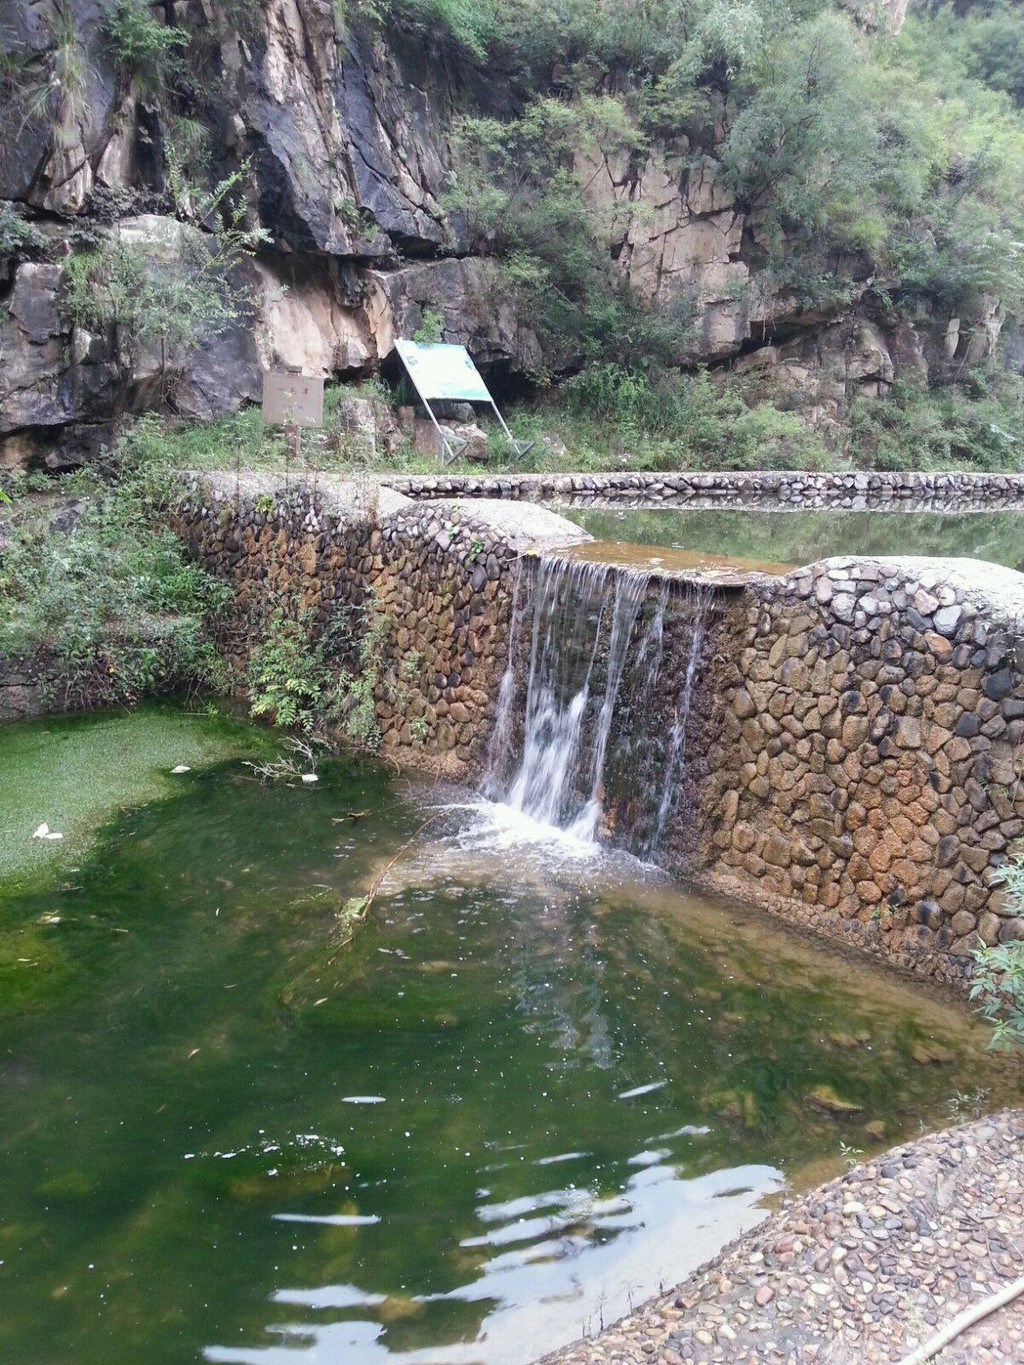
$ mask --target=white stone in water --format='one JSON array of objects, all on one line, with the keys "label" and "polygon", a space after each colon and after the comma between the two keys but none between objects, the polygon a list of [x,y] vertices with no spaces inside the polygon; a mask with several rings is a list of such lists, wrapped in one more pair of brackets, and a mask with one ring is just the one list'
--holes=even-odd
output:
[{"label": "white stone in water", "polygon": [[180,775],[191,771],[191,769],[188,765],[180,764],[174,767],[171,771],[173,775]]},{"label": "white stone in water", "polygon": [[311,784],[318,782],[318,775],[314,773],[303,773],[301,776],[302,783]]}]

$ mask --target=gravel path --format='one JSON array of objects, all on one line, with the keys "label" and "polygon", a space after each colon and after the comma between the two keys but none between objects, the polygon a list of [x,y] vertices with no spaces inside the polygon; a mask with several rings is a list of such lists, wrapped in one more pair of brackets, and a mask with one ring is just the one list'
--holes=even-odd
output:
[{"label": "gravel path", "polygon": [[[666,1297],[654,1300],[600,1335],[547,1356],[542,1365],[610,1365],[614,1362],[650,1362],[654,1365],[728,1362],[732,1365],[891,1365],[962,1311],[1024,1274],[1024,1111],[1008,1111],[908,1143],[795,1200],[740,1239]],[[1024,1365],[1024,1296],[969,1330],[933,1358],[937,1365]]]}]

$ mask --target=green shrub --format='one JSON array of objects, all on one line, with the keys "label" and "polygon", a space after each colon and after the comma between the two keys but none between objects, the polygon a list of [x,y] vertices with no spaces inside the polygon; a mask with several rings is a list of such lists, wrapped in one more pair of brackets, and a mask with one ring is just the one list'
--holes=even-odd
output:
[{"label": "green shrub", "polygon": [[0,270],[5,260],[44,252],[46,245],[46,238],[35,225],[27,221],[20,206],[7,201],[0,201]]},{"label": "green shrub", "polygon": [[577,366],[581,362],[627,365],[631,358],[662,365],[681,363],[692,335],[692,296],[685,289],[668,304],[653,307],[642,299],[614,263],[613,250],[623,238],[633,206],[624,197],[601,205],[588,196],[584,184],[604,158],[643,158],[648,142],[622,100],[602,94],[580,96],[570,102],[541,95],[531,101],[519,118],[504,123],[491,118],[463,118],[457,127],[459,164],[449,183],[445,202],[450,211],[461,216],[481,251],[492,251],[502,259],[506,288],[542,339],[546,363],[539,378]]},{"label": "green shrub", "polygon": [[[1024,1047],[1024,940],[982,947],[974,952],[975,966],[970,993],[971,998],[980,1002],[980,1012],[993,1026],[992,1046],[997,1048]],[[1018,919],[1024,918],[1024,854],[1019,853],[999,871],[992,880],[1005,888],[1007,909]]]},{"label": "green shrub", "polygon": [[214,626],[230,595],[226,586],[186,560],[180,543],[165,525],[158,487],[152,481],[128,474],[114,486],[87,480],[84,495],[68,523],[56,526],[24,516],[13,519],[0,568],[0,654],[32,656],[40,652],[59,663],[64,704],[130,702],[148,690],[169,686],[219,686],[224,676],[213,642]]},{"label": "green shrub", "polygon": [[151,7],[142,0],[119,0],[118,6],[108,20],[108,36],[120,77],[124,84],[146,99],[160,99],[181,69],[181,54],[189,39],[186,31],[160,23],[154,15]]},{"label": "green shrub", "polygon": [[794,413],[783,411],[767,401],[749,407],[734,385],[713,379],[705,369],[694,375],[665,372],[653,377],[607,365],[588,368],[562,385],[557,393],[571,417],[583,423],[570,437],[574,446],[608,447],[612,455],[617,446],[631,467],[658,469],[687,468],[728,469],[825,469],[836,463],[817,434]]},{"label": "green shrub", "polygon": [[413,340],[422,343],[435,344],[443,341],[443,333],[444,315],[442,310],[438,308],[427,308],[423,310],[420,326],[413,333]]},{"label": "green shrub", "polygon": [[290,613],[279,606],[260,625],[261,641],[250,653],[246,671],[252,716],[268,716],[276,725],[319,737],[332,730],[344,734],[362,749],[375,750],[381,741],[375,710],[375,695],[381,676],[383,644],[389,631],[388,621],[371,603],[357,614],[336,616],[326,628],[313,611]]},{"label": "green shrub", "polygon": [[254,716],[269,716],[276,725],[311,733],[324,721],[335,717],[340,703],[336,678],[325,659],[323,648],[314,644],[315,626],[312,612],[291,616],[277,608],[263,625],[261,642],[251,651],[247,667],[247,676],[250,692],[250,713]]},{"label": "green shrub", "polygon": [[898,380],[888,398],[855,400],[850,409],[848,442],[850,453],[859,466],[890,470],[915,469],[964,469],[991,472],[1021,469],[1024,464],[1024,380],[1007,373],[975,371],[964,374],[959,384],[931,389]]}]

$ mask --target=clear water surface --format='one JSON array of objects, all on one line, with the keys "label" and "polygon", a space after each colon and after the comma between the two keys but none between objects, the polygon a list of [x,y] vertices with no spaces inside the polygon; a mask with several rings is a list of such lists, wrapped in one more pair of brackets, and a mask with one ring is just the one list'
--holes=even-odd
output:
[{"label": "clear water surface", "polygon": [[600,540],[650,545],[775,566],[805,564],[836,555],[912,555],[975,558],[1024,571],[1024,510],[936,512],[831,509],[784,511],[746,509],[620,508],[577,506],[557,509]]},{"label": "clear water surface", "polygon": [[[988,1107],[1019,1094],[1019,1075],[983,1052],[983,1031],[924,990],[801,943],[761,917],[672,886],[628,859],[612,859],[466,794],[404,783],[373,767],[330,762],[315,786],[259,785],[242,761],[265,753],[269,737],[238,723],[148,709],[134,716],[38,723],[1,731],[0,809],[12,813],[4,837],[27,846],[37,811],[32,784],[63,754],[70,791],[82,784],[76,764],[106,753],[111,791],[118,795],[118,745],[132,748],[131,780],[98,825],[0,880],[0,1342],[4,1365],[217,1362],[251,1365],[519,1365],[676,1281],[756,1218],[776,1191],[836,1173],[845,1145],[868,1152],[947,1119],[951,1096],[985,1087]],[[337,910],[391,865],[366,925],[344,946]],[[168,781],[167,767],[186,753],[193,769]],[[153,786],[138,794],[148,755]]]}]

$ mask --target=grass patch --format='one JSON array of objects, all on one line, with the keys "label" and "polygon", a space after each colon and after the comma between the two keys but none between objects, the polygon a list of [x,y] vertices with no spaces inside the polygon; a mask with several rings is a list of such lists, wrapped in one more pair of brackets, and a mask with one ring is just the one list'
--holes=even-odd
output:
[{"label": "grass patch", "polygon": [[[123,807],[138,805],[176,791],[188,775],[171,776],[171,769],[182,763],[194,769],[253,750],[253,729],[215,712],[187,713],[174,706],[151,703],[132,711],[38,720],[3,727],[4,762],[0,765],[0,888],[8,892],[55,865],[73,867],[87,850],[95,833]],[[60,841],[35,840],[32,833],[43,821],[64,836]]]},{"label": "grass patch", "polygon": [[[1024,464],[1024,385],[1018,376],[970,373],[956,386],[932,390],[897,383],[888,398],[853,400],[847,421],[826,434],[809,426],[781,394],[748,392],[738,381],[703,371],[646,377],[610,364],[590,367],[561,384],[540,390],[534,399],[509,405],[505,413],[515,436],[535,443],[525,458],[518,458],[494,423],[487,463],[458,459],[443,469],[449,473],[546,472],[899,469],[1013,471]],[[149,415],[136,420],[121,439],[122,458],[149,470],[191,469],[317,473],[356,478],[367,473],[436,474],[441,470],[437,455],[417,452],[407,432],[388,444],[378,438],[374,455],[346,429],[343,404],[348,397],[370,398],[378,416],[378,429],[396,429],[392,395],[382,384],[334,385],[326,389],[324,429],[303,434],[301,458],[290,455],[280,428],[265,426],[256,407],[204,424],[183,424]]]},{"label": "grass patch", "polygon": [[218,687],[224,672],[215,648],[213,627],[230,596],[229,588],[186,559],[184,549],[165,523],[163,512],[166,490],[155,470],[125,464],[123,478],[108,484],[94,474],[82,474],[66,482],[61,490],[78,496],[56,516],[33,513],[15,495],[7,545],[0,563],[0,655],[30,656],[40,652],[58,667],[61,707],[131,702],[146,692],[177,685]]}]

